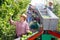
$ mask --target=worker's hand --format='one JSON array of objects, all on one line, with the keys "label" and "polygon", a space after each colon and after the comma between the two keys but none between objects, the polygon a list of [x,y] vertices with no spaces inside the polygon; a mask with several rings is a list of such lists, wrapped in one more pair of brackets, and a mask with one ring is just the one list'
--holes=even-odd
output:
[{"label": "worker's hand", "polygon": [[28,31],[27,33],[28,35],[33,33],[31,32],[33,31]]},{"label": "worker's hand", "polygon": [[26,33],[29,33],[29,30],[27,30]]}]

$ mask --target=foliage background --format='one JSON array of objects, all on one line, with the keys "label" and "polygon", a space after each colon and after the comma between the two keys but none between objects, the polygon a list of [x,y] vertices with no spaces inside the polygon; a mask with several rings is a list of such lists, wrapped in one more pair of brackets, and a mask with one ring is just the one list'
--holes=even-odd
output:
[{"label": "foliage background", "polygon": [[58,0],[54,0],[54,12],[53,10],[54,14],[55,14],[59,17],[58,24],[58,25],[57,28],[58,26],[57,31],[59,31],[60,33],[60,1]]},{"label": "foliage background", "polygon": [[12,15],[13,20],[16,20],[14,21],[19,20],[21,14],[24,13],[25,13],[27,5],[28,5],[30,1],[28,0],[0,0],[0,40],[13,40],[14,39],[16,34],[15,33],[15,27],[12,25],[10,25],[9,20]]}]

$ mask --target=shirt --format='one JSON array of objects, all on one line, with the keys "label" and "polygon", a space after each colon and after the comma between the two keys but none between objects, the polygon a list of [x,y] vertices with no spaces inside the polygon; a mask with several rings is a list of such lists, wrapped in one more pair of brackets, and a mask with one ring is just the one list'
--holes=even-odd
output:
[{"label": "shirt", "polygon": [[48,7],[52,12],[53,10],[53,6],[48,6]]},{"label": "shirt", "polygon": [[34,13],[32,11],[28,10],[27,13],[27,22],[30,23],[33,19],[32,14]]},{"label": "shirt", "polygon": [[18,21],[15,22],[11,20],[11,23],[16,26],[16,33],[18,37],[23,34],[27,33],[28,29],[29,31],[29,26],[27,22],[26,21],[22,22]]}]

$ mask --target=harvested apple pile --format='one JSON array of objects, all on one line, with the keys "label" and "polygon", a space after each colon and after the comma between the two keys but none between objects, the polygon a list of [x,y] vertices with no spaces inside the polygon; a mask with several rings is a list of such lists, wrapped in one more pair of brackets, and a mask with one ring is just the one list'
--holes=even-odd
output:
[{"label": "harvested apple pile", "polygon": [[33,33],[30,31],[26,34],[24,36],[23,34],[20,40],[25,40],[30,37]]},{"label": "harvested apple pile", "polygon": [[43,18],[49,18],[49,16],[43,16]]}]

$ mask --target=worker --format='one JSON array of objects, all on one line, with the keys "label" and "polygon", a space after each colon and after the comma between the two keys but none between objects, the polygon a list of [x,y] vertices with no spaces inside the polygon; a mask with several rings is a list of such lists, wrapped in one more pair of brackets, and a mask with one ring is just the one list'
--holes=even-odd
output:
[{"label": "worker", "polygon": [[27,16],[24,14],[20,16],[20,21],[13,21],[11,17],[10,19],[10,23],[16,26],[16,31],[17,37],[20,37],[25,34],[29,32],[27,31],[31,31],[28,29],[30,29],[28,23],[26,21]]},{"label": "worker", "polygon": [[49,4],[48,8],[52,11],[53,11],[53,2],[49,2]]},{"label": "worker", "polygon": [[28,15],[27,20],[29,24],[30,22],[35,20],[39,22],[40,24],[40,20],[39,16],[38,11],[35,6],[34,6],[30,4],[29,5],[27,12],[27,17]]},{"label": "worker", "polygon": [[40,17],[38,13],[39,13],[37,9],[36,8],[33,10],[33,14],[32,15],[34,20],[36,20],[40,25]]},{"label": "worker", "polygon": [[30,29],[32,32],[36,32],[39,28],[39,26],[40,26],[38,22],[34,20],[34,22],[33,20],[30,24]]},{"label": "worker", "polygon": [[27,13],[27,22],[29,23],[33,20],[32,13],[33,15],[34,6],[30,5],[32,6],[29,6]]}]

